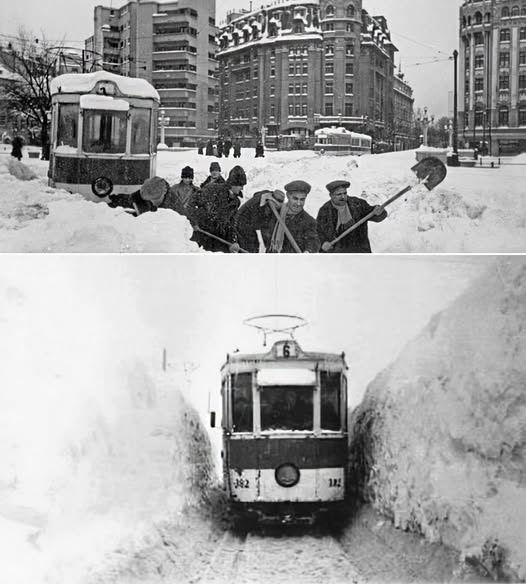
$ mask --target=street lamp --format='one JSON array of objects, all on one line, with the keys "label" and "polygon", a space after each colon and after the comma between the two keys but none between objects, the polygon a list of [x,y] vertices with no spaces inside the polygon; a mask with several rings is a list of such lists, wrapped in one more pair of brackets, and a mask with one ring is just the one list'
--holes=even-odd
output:
[{"label": "street lamp", "polygon": [[448,134],[448,148],[450,152],[452,151],[453,147],[453,136],[454,132],[453,121],[449,120],[447,124],[444,125],[444,130],[449,133]]},{"label": "street lamp", "polygon": [[428,130],[429,126],[434,122],[434,115],[428,116],[428,109],[425,105],[422,115],[418,118],[421,123],[423,127],[423,146],[428,146]]},{"label": "street lamp", "polygon": [[454,67],[454,98],[453,109],[454,107],[453,118],[452,147],[453,152],[451,156],[451,166],[459,166],[458,155],[458,52],[456,49],[453,51]]},{"label": "street lamp", "polygon": [[169,124],[170,118],[165,115],[165,110],[161,108],[160,115],[158,119],[160,127],[160,142],[157,147],[163,149],[168,148],[165,142],[165,126]]}]

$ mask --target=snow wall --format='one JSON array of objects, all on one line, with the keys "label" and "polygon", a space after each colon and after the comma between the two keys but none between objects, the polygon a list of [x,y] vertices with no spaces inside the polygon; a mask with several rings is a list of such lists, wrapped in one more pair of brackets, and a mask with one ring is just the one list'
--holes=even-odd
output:
[{"label": "snow wall", "polygon": [[420,335],[406,346],[396,362],[379,374],[369,386],[361,404],[352,414],[351,457],[351,479],[364,499],[371,502],[378,510],[392,518],[397,527],[422,533],[430,540],[443,542],[459,550],[463,558],[476,564],[497,579],[526,580],[526,337],[526,260],[520,256],[496,258],[494,266],[447,309],[435,316]]},{"label": "snow wall", "polygon": [[118,273],[91,278],[93,271],[73,270],[65,257],[32,262],[30,258],[4,258],[0,278],[0,352],[4,358],[0,372],[0,546],[2,550],[2,579],[13,584],[39,583],[72,584],[100,581],[96,574],[125,572],[135,550],[140,550],[159,537],[159,526],[184,524],[185,517],[204,508],[214,479],[208,434],[182,392],[188,383],[183,374],[162,371],[161,347],[156,347],[157,334],[139,319],[136,300],[113,285],[120,278]]}]

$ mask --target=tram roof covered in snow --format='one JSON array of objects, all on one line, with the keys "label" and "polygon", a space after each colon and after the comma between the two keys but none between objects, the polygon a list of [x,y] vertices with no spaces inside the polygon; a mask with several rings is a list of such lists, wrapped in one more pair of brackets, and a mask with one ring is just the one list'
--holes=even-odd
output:
[{"label": "tram roof covered in snow", "polygon": [[316,137],[335,134],[342,135],[347,135],[350,137],[361,138],[370,140],[371,136],[368,135],[350,131],[343,127],[338,127],[332,126],[329,127],[317,129],[314,133]]},{"label": "tram roof covered in snow", "polygon": [[148,98],[160,101],[160,97],[156,89],[145,79],[125,77],[104,71],[99,71],[91,73],[71,73],[60,75],[51,80],[51,94],[54,95],[62,93],[89,93],[94,91],[98,83],[108,82],[113,83],[121,94],[129,97]]}]

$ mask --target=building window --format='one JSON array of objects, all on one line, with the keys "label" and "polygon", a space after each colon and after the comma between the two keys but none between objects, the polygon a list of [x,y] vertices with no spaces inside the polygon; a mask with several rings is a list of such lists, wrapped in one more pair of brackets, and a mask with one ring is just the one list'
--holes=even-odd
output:
[{"label": "building window", "polygon": [[483,35],[481,32],[477,32],[474,36],[474,44],[478,46],[483,45]]},{"label": "building window", "polygon": [[328,74],[334,74],[334,64],[331,60],[331,62],[326,62],[325,65],[325,73]]},{"label": "building window", "polygon": [[333,82],[326,82],[325,85],[324,93],[327,94],[333,94]]},{"label": "building window", "polygon": [[295,104],[295,114],[296,116],[300,116],[301,114],[301,104]]},{"label": "building window", "polygon": [[474,90],[477,91],[483,91],[484,87],[484,79],[482,78],[475,78],[474,83]]},{"label": "building window", "polygon": [[509,110],[507,106],[502,106],[499,108],[498,115],[498,120],[499,126],[508,126],[509,124]]},{"label": "building window", "polygon": [[483,124],[483,110],[479,109],[475,111],[475,126],[482,126]]},{"label": "building window", "polygon": [[482,13],[477,11],[475,14],[475,24],[481,24],[483,20],[483,18]]},{"label": "building window", "polygon": [[346,44],[346,50],[345,54],[348,56],[353,56],[354,54],[354,45],[352,44]]},{"label": "building window", "polygon": [[270,77],[275,77],[275,66],[271,66],[270,73]]},{"label": "building window", "polygon": [[295,74],[295,70],[294,63],[290,63],[292,64],[289,64],[289,75],[293,76]]},{"label": "building window", "polygon": [[353,94],[353,83],[346,83],[345,86],[345,93],[348,94]]},{"label": "building window", "polygon": [[491,21],[491,13],[487,12],[486,14],[485,12],[485,21],[486,23],[490,23]]},{"label": "building window", "polygon": [[353,104],[351,103],[345,103],[344,108],[345,115],[346,117],[350,117],[353,116]]},{"label": "building window", "polygon": [[509,67],[510,65],[510,53],[508,52],[500,52],[499,57],[499,67]]},{"label": "building window", "polygon": [[518,6],[513,6],[511,12],[511,16],[513,17],[517,17],[520,15],[520,11]]},{"label": "building window", "polygon": [[526,65],[526,50],[521,50],[519,53],[519,65]]},{"label": "building window", "polygon": [[346,14],[348,18],[354,18],[355,14],[355,9],[354,5],[350,4],[351,5],[348,5],[346,10]]},{"label": "building window", "polygon": [[526,124],[526,107],[521,107],[519,108],[518,117],[518,122],[520,126],[525,126]]},{"label": "building window", "polygon": [[526,74],[520,74],[519,77],[519,90],[526,90]]},{"label": "building window", "polygon": [[510,29],[501,29],[500,32],[500,36],[499,38],[500,42],[506,42],[510,41]]},{"label": "building window", "polygon": [[327,44],[325,47],[325,54],[328,55],[333,55],[334,53],[334,44]]},{"label": "building window", "polygon": [[[475,55],[475,68],[483,68],[484,66],[484,55]],[[469,67],[469,63],[468,66],[466,68],[468,71]]]},{"label": "building window", "polygon": [[464,93],[467,95],[469,95],[470,89],[470,84],[469,79],[467,79],[465,80]]},{"label": "building window", "polygon": [[307,83],[303,83],[302,86],[302,94],[307,94],[308,92],[308,85]]},{"label": "building window", "polygon": [[326,17],[331,18],[329,17],[334,17],[335,13],[335,8],[333,5],[329,4],[326,8]]},{"label": "building window", "polygon": [[324,30],[327,31],[334,31],[334,24],[333,22],[329,22],[324,24]]},{"label": "building window", "polygon": [[499,76],[499,89],[502,90],[508,90],[509,88],[509,75],[507,74],[503,74]]},{"label": "building window", "polygon": [[270,92],[269,92],[271,96],[274,96],[275,94],[275,85],[271,84],[270,87]]},{"label": "building window", "polygon": [[307,104],[305,103],[304,102],[301,106],[301,115],[303,116],[307,116]]},{"label": "building window", "polygon": [[295,86],[295,93],[297,94],[301,94],[302,92],[302,87],[301,83],[296,83]]},{"label": "building window", "polygon": [[505,6],[507,7],[503,7],[501,11],[501,17],[504,18],[508,18],[510,15],[509,7]]},{"label": "building window", "polygon": [[526,27],[520,27],[519,32],[519,40],[526,40]]},{"label": "building window", "polygon": [[302,74],[308,74],[308,62],[303,62],[302,65]]},{"label": "building window", "polygon": [[289,84],[288,93],[289,95],[293,95],[294,94],[295,86],[294,84]]},{"label": "building window", "polygon": [[353,23],[347,23],[346,26],[346,32],[354,32],[354,27]]},{"label": "building window", "polygon": [[288,107],[288,112],[289,116],[293,116],[294,114],[294,106],[293,104],[289,104]]},{"label": "building window", "polygon": [[350,74],[350,75],[354,74],[354,63],[346,63],[345,68],[345,74]]},{"label": "building window", "polygon": [[325,104],[325,115],[328,116],[332,116],[333,114],[333,103],[331,102]]},{"label": "building window", "polygon": [[274,103],[271,103],[270,106],[270,115],[271,117],[275,117],[275,110],[276,108]]}]

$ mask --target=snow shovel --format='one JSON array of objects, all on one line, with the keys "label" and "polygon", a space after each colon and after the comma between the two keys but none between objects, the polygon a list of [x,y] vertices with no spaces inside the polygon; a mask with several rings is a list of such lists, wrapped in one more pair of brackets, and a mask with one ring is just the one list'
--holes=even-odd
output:
[{"label": "snow shovel", "polygon": [[[195,231],[200,232],[207,236],[220,242],[230,247],[233,243],[226,240],[214,234],[204,230],[198,226],[195,226],[194,229]],[[240,247],[239,251],[242,253],[249,253],[248,251]]]},{"label": "snow shovel", "polygon": [[303,253],[292,235],[290,231],[281,217],[280,213],[279,213],[270,199],[267,204],[268,204],[271,209],[277,220],[283,227],[285,233],[289,241],[294,249],[296,253]]},{"label": "snow shovel", "polygon": [[[435,157],[428,157],[423,159],[416,164],[411,169],[416,175],[419,180],[418,184],[424,184],[428,190],[431,190],[443,181],[447,173],[446,167],[442,161]],[[376,208],[354,224],[329,243],[332,246],[367,221],[376,214]],[[409,185],[390,198],[378,207],[382,210],[397,199],[412,189],[415,185]]]}]

